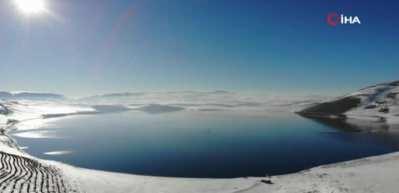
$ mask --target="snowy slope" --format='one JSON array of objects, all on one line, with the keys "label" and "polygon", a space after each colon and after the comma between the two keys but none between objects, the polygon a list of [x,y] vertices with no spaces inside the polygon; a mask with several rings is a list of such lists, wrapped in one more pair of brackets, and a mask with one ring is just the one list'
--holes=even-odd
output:
[{"label": "snowy slope", "polygon": [[114,173],[89,170],[67,166],[61,166],[65,173],[70,179],[74,179],[80,188],[88,193],[106,193],[110,192],[117,193],[220,193],[374,193],[392,193],[396,192],[399,168],[399,153],[375,157],[319,167],[304,171],[292,174],[260,178],[211,179],[168,178],[119,174]]},{"label": "snowy slope", "polygon": [[0,102],[0,128],[4,127],[6,125],[7,121],[6,115],[9,114],[9,110],[4,104],[3,106],[1,99]]},{"label": "snowy slope", "polygon": [[98,111],[92,107],[83,105],[78,105],[66,103],[51,101],[24,100],[1,101],[0,99],[0,129],[5,126],[12,124],[19,123],[19,127],[32,128],[37,127],[45,122],[44,118],[58,117],[70,115],[95,113]]},{"label": "snowy slope", "polygon": [[51,93],[45,93],[27,92],[10,92],[0,91],[0,99],[7,100],[62,100],[66,98],[63,95]]},{"label": "snowy slope", "polygon": [[371,121],[384,122],[390,124],[399,124],[399,81],[394,81],[375,85],[363,88],[358,91],[342,97],[329,101],[313,105],[298,112],[299,114],[310,117],[323,117],[353,119],[369,120]]}]

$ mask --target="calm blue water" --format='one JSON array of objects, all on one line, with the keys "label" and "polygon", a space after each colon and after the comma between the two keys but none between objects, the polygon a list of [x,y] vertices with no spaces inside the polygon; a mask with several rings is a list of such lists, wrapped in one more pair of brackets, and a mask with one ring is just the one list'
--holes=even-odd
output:
[{"label": "calm blue water", "polygon": [[[390,152],[398,149],[397,137],[385,134],[349,132],[310,120],[302,118],[294,114],[282,113],[272,115],[224,112],[193,112],[185,111],[162,114],[149,114],[133,111],[120,113],[77,116],[59,120],[52,125],[35,130],[35,132],[48,131],[54,138],[36,138],[14,137],[20,146],[28,146],[27,152],[40,158],[56,160],[87,168],[129,173],[162,176],[197,177],[211,177],[216,178],[273,175],[293,172],[319,165]],[[73,153],[62,155],[45,155],[44,152],[67,150]]]}]

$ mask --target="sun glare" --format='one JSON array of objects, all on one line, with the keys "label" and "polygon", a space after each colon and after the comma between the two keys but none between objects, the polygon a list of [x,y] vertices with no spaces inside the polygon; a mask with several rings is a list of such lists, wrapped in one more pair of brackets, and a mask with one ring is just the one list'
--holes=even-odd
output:
[{"label": "sun glare", "polygon": [[46,4],[45,0],[14,0],[15,4],[19,10],[23,13],[28,15],[39,14],[45,12],[46,8]]}]

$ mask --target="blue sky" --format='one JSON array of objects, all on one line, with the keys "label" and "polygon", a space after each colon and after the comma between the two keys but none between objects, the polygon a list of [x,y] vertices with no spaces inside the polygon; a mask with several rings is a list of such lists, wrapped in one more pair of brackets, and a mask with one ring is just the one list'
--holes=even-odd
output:
[{"label": "blue sky", "polygon": [[[1,90],[24,90],[54,92],[77,96],[111,92],[130,91],[201,90],[226,90],[247,92],[298,93],[320,93],[341,94],[366,85],[384,81],[398,79],[399,67],[399,16],[396,12],[399,8],[399,3],[392,1],[311,0],[307,1],[269,0],[103,0],[46,0],[51,13],[33,17],[24,16],[16,10],[11,0],[0,1],[0,54]],[[330,28],[325,21],[328,12],[337,12],[361,17],[362,25],[344,25]]]}]

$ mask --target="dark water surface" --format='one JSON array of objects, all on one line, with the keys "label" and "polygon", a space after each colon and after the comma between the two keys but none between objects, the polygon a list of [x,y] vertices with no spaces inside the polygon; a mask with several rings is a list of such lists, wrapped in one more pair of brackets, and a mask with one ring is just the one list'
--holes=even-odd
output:
[{"label": "dark water surface", "polygon": [[[390,152],[398,149],[397,143],[398,137],[392,134],[378,133],[349,132],[342,128],[333,127],[322,123],[303,118],[291,113],[281,113],[270,115],[264,113],[216,112],[204,112],[184,111],[161,114],[150,114],[132,111],[119,113],[77,116],[62,119],[27,133],[46,133],[50,135],[39,138],[28,138],[19,131],[12,134],[20,146],[28,147],[25,151],[39,158],[55,160],[82,167],[103,170],[146,175],[187,177],[207,177],[218,178],[273,175],[293,172],[319,165]],[[58,155],[46,155],[45,152],[61,150],[72,151],[68,154]]]}]

